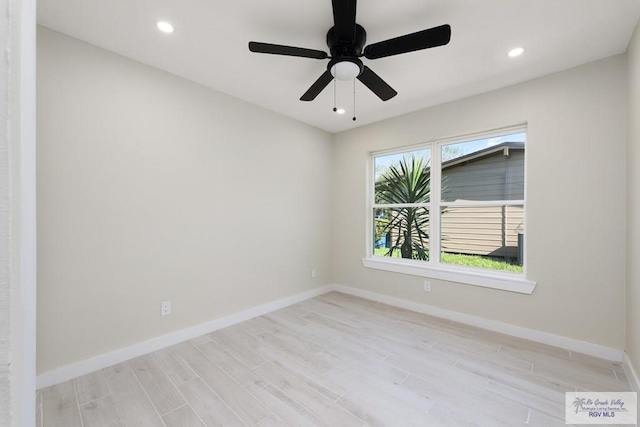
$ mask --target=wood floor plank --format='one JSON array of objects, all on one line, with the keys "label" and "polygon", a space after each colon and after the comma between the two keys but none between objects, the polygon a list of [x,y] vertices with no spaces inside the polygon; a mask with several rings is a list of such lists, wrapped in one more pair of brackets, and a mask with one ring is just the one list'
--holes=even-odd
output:
[{"label": "wood floor plank", "polygon": [[458,368],[452,364],[445,364],[430,360],[428,364],[423,361],[418,361],[393,355],[387,359],[387,363],[413,375],[427,380],[432,383],[454,388],[458,387],[484,389],[488,382],[486,378],[468,375],[468,373]]},{"label": "wood floor plank", "polygon": [[175,347],[178,353],[191,367],[202,380],[206,384],[223,399],[223,400],[233,411],[237,415],[245,422],[250,425],[254,425],[261,421],[269,415],[269,411],[246,390],[242,387],[230,377],[219,367],[205,356],[189,343],[182,343]]},{"label": "wood floor plank", "polygon": [[124,425],[109,394],[98,399],[96,399],[80,407],[81,415],[84,427],[123,427]]},{"label": "wood floor plank", "polygon": [[[218,334],[234,340],[241,345],[253,351],[266,346],[267,344],[254,337],[254,335],[243,326],[247,322],[243,322],[211,333],[210,336],[216,337]],[[254,333],[259,333],[263,331],[262,329]]]},{"label": "wood floor plank", "polygon": [[264,319],[260,317],[256,317],[236,325],[230,328],[235,328],[240,329],[251,335],[255,335],[266,330]]},{"label": "wood floor plank", "polygon": [[313,298],[299,303],[299,305],[312,312],[322,314],[328,317],[333,319],[344,320],[351,318],[353,314],[334,303],[321,300],[320,298]]},{"label": "wood floor plank", "polygon": [[594,366],[598,368],[609,368],[619,372],[624,372],[624,368],[621,363],[600,359],[596,357],[589,355],[571,351],[571,360],[577,363],[581,366],[589,367]]},{"label": "wood floor plank", "polygon": [[496,382],[490,381],[486,389],[488,391],[496,394],[506,399],[519,403],[558,419],[562,419],[565,415],[565,403],[564,396],[560,399],[546,398],[534,395]]},{"label": "wood floor plank", "polygon": [[255,369],[259,374],[266,378],[269,382],[312,412],[331,426],[362,426],[363,422],[347,411],[337,405],[330,399],[309,384],[270,362],[268,362]]},{"label": "wood floor plank", "polygon": [[[337,401],[344,392],[344,389],[339,386],[333,387],[327,387],[324,385],[327,381],[325,376],[321,376],[313,375],[309,376],[302,374],[294,369],[295,365],[290,365],[286,360],[282,359],[283,360],[274,360],[270,362],[273,365],[288,374],[298,379],[302,383],[306,384],[307,386],[324,395],[332,401]],[[333,392],[334,388],[340,390],[339,392]]]},{"label": "wood floor plank", "polygon": [[289,324],[305,327],[308,323],[302,316],[307,312],[300,313],[302,312],[292,310],[290,306],[276,311],[269,314]]},{"label": "wood floor plank", "polygon": [[575,385],[584,389],[592,391],[630,391],[628,384],[624,383],[623,381],[619,381],[614,378],[608,378],[593,372],[585,370],[580,372],[569,372],[565,369],[540,365],[533,365],[532,373],[548,378],[557,379],[564,382],[571,382]]},{"label": "wood floor plank", "polygon": [[212,361],[239,384],[251,393],[267,384],[266,380],[247,367],[222,347],[210,341],[197,347],[206,357]]},{"label": "wood floor plank", "polygon": [[359,340],[321,325],[310,323],[306,327],[309,331],[313,341],[321,345],[326,348],[330,348],[337,343],[349,346],[357,350],[365,352],[381,360],[386,359],[391,353],[386,350],[370,345],[371,337],[366,340]]},{"label": "wood floor plank", "polygon": [[306,350],[303,344],[293,344],[278,337],[268,332],[263,332],[255,336],[257,337],[291,357],[308,366],[321,372],[325,372],[332,368],[332,366],[312,352]]},{"label": "wood floor plank", "polygon": [[361,331],[373,336],[380,335],[392,337],[408,337],[413,336],[417,327],[414,325],[407,322],[385,318],[383,314],[372,312],[374,313],[361,313],[349,319],[349,323],[354,324],[354,326],[358,326]]},{"label": "wood floor plank", "polygon": [[[316,298],[323,300],[330,300],[338,304],[349,307],[355,307],[363,309],[369,309],[379,304],[377,301],[374,301],[355,296],[342,293],[336,291],[332,291],[319,296]],[[295,305],[291,307],[297,307],[300,305]]]},{"label": "wood floor plank", "polygon": [[[613,387],[623,386],[628,383],[623,371],[617,373],[617,368],[614,363],[610,363],[609,366],[597,365],[574,360],[555,357],[543,354],[537,356],[528,358],[528,360],[536,359],[533,363],[534,367],[544,366],[552,370],[561,370],[568,374],[587,378],[593,381],[602,382]],[[622,374],[623,379],[618,378],[618,373]],[[519,354],[516,356],[511,352],[512,357],[519,357]],[[501,349],[500,353],[505,353],[504,349]]]},{"label": "wood floor plank", "polygon": [[429,399],[399,385],[388,382],[372,380],[370,375],[354,373],[350,371],[337,369],[327,374],[327,379],[340,383],[347,391],[336,403],[371,425],[381,425],[424,426],[424,417],[434,403]]},{"label": "wood floor plank", "polygon": [[126,362],[119,363],[108,367],[103,369],[103,374],[104,372],[105,377],[108,377],[122,372],[131,369],[128,363],[128,361],[124,361]]},{"label": "wood floor plank", "polygon": [[433,327],[440,327],[445,328],[450,327],[453,322],[449,320],[423,314],[401,308],[379,303],[373,307],[377,312],[383,315],[387,318],[403,321],[417,325]]},{"label": "wood floor plank", "polygon": [[206,334],[189,340],[188,341],[188,342],[195,346],[197,346],[206,342],[208,342],[210,341],[210,337]]},{"label": "wood floor plank", "polygon": [[136,378],[132,370],[128,369],[116,374],[107,377],[107,381],[114,404],[124,424],[128,426],[147,427],[162,427],[163,423],[155,409]]},{"label": "wood floor plank", "polygon": [[185,405],[163,416],[162,418],[166,426],[167,427],[206,427],[200,419],[189,405]]},{"label": "wood floor plank", "polygon": [[83,405],[91,401],[110,394],[103,371],[98,371],[79,377],[73,380],[76,390],[79,405]]},{"label": "wood floor plank", "polygon": [[217,426],[224,427],[229,426],[233,427],[238,426],[245,426],[238,416],[228,407],[225,402],[200,379],[196,378],[180,385],[179,388],[187,400],[190,406],[200,419],[202,419],[207,427],[212,427]]},{"label": "wood floor plank", "polygon": [[503,427],[526,426],[525,421],[506,419],[498,414],[487,414],[469,409],[464,402],[456,401],[436,401],[430,411],[425,418],[424,423],[425,427],[430,425],[445,427],[451,426],[460,427]]},{"label": "wood floor plank", "polygon": [[498,357],[507,357],[520,360],[527,361],[533,364],[553,364],[565,362],[571,364],[570,352],[566,350],[554,351],[549,350],[548,346],[538,348],[536,347],[520,347],[501,345]]},{"label": "wood floor plank", "polygon": [[310,312],[299,304],[295,304],[287,307],[286,306],[286,310],[292,313],[294,313],[302,317]]},{"label": "wood floor plank", "polygon": [[155,358],[151,355],[145,355],[129,361],[134,373],[159,414],[163,415],[185,404],[184,399],[178,390],[161,368]]},{"label": "wood floor plank", "polygon": [[364,390],[359,393],[348,393],[337,401],[338,405],[364,421],[366,426],[391,426],[395,425],[408,426],[423,427],[426,414],[411,414],[403,410],[400,412],[396,406],[388,402],[382,403],[384,399],[382,395],[377,395],[376,392],[369,390]]},{"label": "wood floor plank", "polygon": [[565,417],[563,415],[562,419],[558,419],[537,411],[532,410],[529,417],[528,424],[533,427],[566,427],[567,425],[564,421]]},{"label": "wood floor plank", "polygon": [[[469,421],[477,421],[478,425],[497,426],[510,426],[525,423],[529,412],[529,408],[514,402],[509,401],[473,387],[465,388],[458,388],[435,383],[415,376],[410,376],[402,385],[433,400],[434,404],[429,413],[451,416],[450,412],[465,414]],[[451,422],[458,417],[456,413]]]},{"label": "wood floor plank", "polygon": [[495,364],[481,360],[474,361],[460,360],[456,363],[456,367],[483,378],[487,379],[525,391],[534,395],[542,397],[547,396],[559,396],[560,399],[567,392],[571,392],[575,391],[575,386],[529,373],[525,373],[518,369],[514,369],[505,365]]},{"label": "wood floor plank", "polygon": [[283,353],[276,358],[269,360],[273,363],[280,366],[285,366],[288,370],[308,378],[319,385],[323,387],[323,393],[335,400],[343,395],[346,391],[340,384],[328,381],[326,377],[326,372],[320,372]]},{"label": "wood floor plank", "polygon": [[268,323],[268,327],[267,331],[285,341],[297,346],[302,345],[308,352],[315,353],[322,351],[324,347],[314,343],[309,340],[311,336],[307,333],[305,336],[306,329],[294,325],[288,326],[276,317],[269,315],[262,316]]},{"label": "wood floor plank", "polygon": [[479,356],[467,353],[461,353],[456,350],[446,346],[437,344],[438,345],[434,345],[433,350],[440,352],[451,357],[457,357],[456,364],[472,364],[493,369],[502,370],[510,374],[522,377],[530,377],[534,365],[526,361],[500,359],[496,357]]},{"label": "wood floor plank", "polygon": [[185,362],[174,352],[172,348],[165,348],[154,353],[153,355],[162,369],[169,377],[174,384],[179,385],[197,377],[196,375],[186,362]]},{"label": "wood floor plank", "polygon": [[337,345],[332,348],[318,355],[333,366],[343,367],[349,369],[360,372],[367,372],[393,382],[400,382],[406,378],[410,373],[385,361],[381,361],[374,357],[347,347],[342,347]]},{"label": "wood floor plank", "polygon": [[[208,335],[217,347],[226,349],[225,351],[234,356],[248,367],[253,368],[267,361],[267,358],[261,356],[242,343],[238,341],[223,330],[212,333]],[[245,334],[246,335],[245,340],[254,340],[258,342],[251,344],[259,348],[264,347],[265,343],[260,343],[257,338]],[[239,333],[244,335],[243,331]]]},{"label": "wood floor plank", "polygon": [[257,391],[255,395],[264,405],[280,417],[283,422],[292,427],[303,427],[326,426],[329,425],[305,407],[275,387],[269,384],[265,386],[262,390]]},{"label": "wood floor plank", "polygon": [[43,404],[42,419],[44,427],[82,427],[74,386],[72,381],[68,381],[42,390],[41,395]]},{"label": "wood floor plank", "polygon": [[272,414],[264,420],[257,425],[257,427],[279,427],[286,426],[286,424],[281,418],[277,416]]},{"label": "wood floor plank", "polygon": [[445,364],[449,365],[455,363],[456,359],[448,355],[443,354],[432,349],[432,343],[416,338],[411,341],[398,340],[391,338],[377,337],[368,345],[388,352],[390,356],[395,355],[402,355],[402,358],[419,361],[424,360],[425,356],[431,360],[436,361],[441,364]]},{"label": "wood floor plank", "polygon": [[412,323],[405,320],[400,320],[399,323],[403,324],[407,323],[415,325],[414,333],[418,336],[422,336],[428,339],[440,342],[448,342],[451,340],[455,341],[459,339],[474,340],[482,342],[486,344],[492,344],[496,347],[498,344],[475,339],[476,337],[474,333],[465,328],[462,328],[457,325],[448,324],[450,325],[436,323],[432,324],[429,323],[423,324]]},{"label": "wood floor plank", "polygon": [[[238,324],[213,333],[213,339],[214,341],[219,338],[214,334],[219,334],[232,340],[232,342],[239,344],[238,350],[242,353],[244,348],[248,349],[256,354],[260,358],[268,359],[275,356],[282,351],[270,346],[265,342],[244,330],[242,327],[243,324]],[[265,362],[261,360],[259,364],[264,363]],[[249,353],[248,357],[252,357]],[[262,330],[257,333],[263,332]]]},{"label": "wood floor plank", "polygon": [[329,333],[336,335],[343,336],[351,340],[356,340],[365,343],[371,340],[371,336],[360,329],[349,324],[332,319],[315,313],[311,313],[304,318],[312,325],[318,327],[319,327]]}]

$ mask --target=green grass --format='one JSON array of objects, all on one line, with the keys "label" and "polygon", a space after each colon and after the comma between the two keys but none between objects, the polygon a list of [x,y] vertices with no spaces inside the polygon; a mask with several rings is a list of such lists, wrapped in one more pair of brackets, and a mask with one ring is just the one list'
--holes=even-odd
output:
[{"label": "green grass", "polygon": [[484,256],[457,254],[447,253],[443,252],[441,256],[441,262],[445,263],[486,269],[497,270],[519,273],[523,272],[522,266],[516,264],[512,264],[499,258]]},{"label": "green grass", "polygon": [[[521,266],[507,262],[500,258],[484,256],[472,255],[457,254],[442,252],[441,257],[441,262],[447,264],[451,264],[469,267],[511,272],[518,273],[523,273],[523,268]],[[379,248],[375,250],[375,256],[385,256],[389,249],[384,248]],[[393,258],[400,258],[400,251],[394,251]]]}]

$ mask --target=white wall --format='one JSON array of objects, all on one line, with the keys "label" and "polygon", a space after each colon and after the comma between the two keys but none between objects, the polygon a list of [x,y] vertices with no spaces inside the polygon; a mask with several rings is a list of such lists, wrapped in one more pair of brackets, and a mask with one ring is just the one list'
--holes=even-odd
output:
[{"label": "white wall", "polygon": [[[625,217],[626,78],[626,56],[621,55],[503,89],[442,105],[338,134],[334,142],[333,179],[333,265],[335,282],[342,284],[495,320],[620,349],[624,347]],[[532,296],[433,280],[430,294],[422,290],[423,278],[363,268],[361,258],[365,256],[366,204],[366,165],[369,152],[525,123],[528,127],[527,158],[527,248],[529,278],[537,281],[537,287]]]},{"label": "white wall", "polygon": [[[38,369],[39,373],[330,283],[330,205],[331,135],[327,133],[44,28],[38,28],[38,301]],[[173,314],[160,318],[160,302],[171,299]],[[317,268],[318,278],[311,279],[311,267]]]},{"label": "white wall", "polygon": [[640,372],[640,216],[640,22],[635,30],[627,51],[629,84],[628,97],[628,119],[629,117],[627,156],[627,202],[628,206],[627,219],[627,319],[627,329],[626,350],[634,366],[636,372]]}]

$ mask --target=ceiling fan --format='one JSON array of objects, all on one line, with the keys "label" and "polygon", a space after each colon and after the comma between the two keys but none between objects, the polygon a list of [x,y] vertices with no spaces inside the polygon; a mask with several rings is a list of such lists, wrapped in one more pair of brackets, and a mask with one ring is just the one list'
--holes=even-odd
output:
[{"label": "ceiling fan", "polygon": [[356,0],[332,0],[334,25],[327,33],[326,39],[330,55],[323,51],[311,49],[251,41],[248,48],[251,52],[320,59],[330,59],[326,70],[301,97],[301,101],[313,101],[329,83],[335,78],[339,80],[350,80],[356,78],[366,86],[382,100],[387,101],[398,93],[360,60],[361,56],[371,60],[414,51],[445,45],[449,43],[451,35],[451,26],[443,25],[372,44],[365,47],[366,39],[366,30],[356,22]]}]

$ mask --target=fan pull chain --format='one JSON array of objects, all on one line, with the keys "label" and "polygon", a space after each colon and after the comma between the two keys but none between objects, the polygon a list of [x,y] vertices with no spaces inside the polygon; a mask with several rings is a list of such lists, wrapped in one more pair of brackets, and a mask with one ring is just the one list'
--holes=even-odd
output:
[{"label": "fan pull chain", "polygon": [[333,105],[334,103],[333,112],[337,112],[336,97],[336,80],[334,77],[333,82],[333,90],[334,100]]},{"label": "fan pull chain", "polygon": [[353,116],[352,120],[355,121],[356,121],[356,86],[355,79],[353,79]]}]

